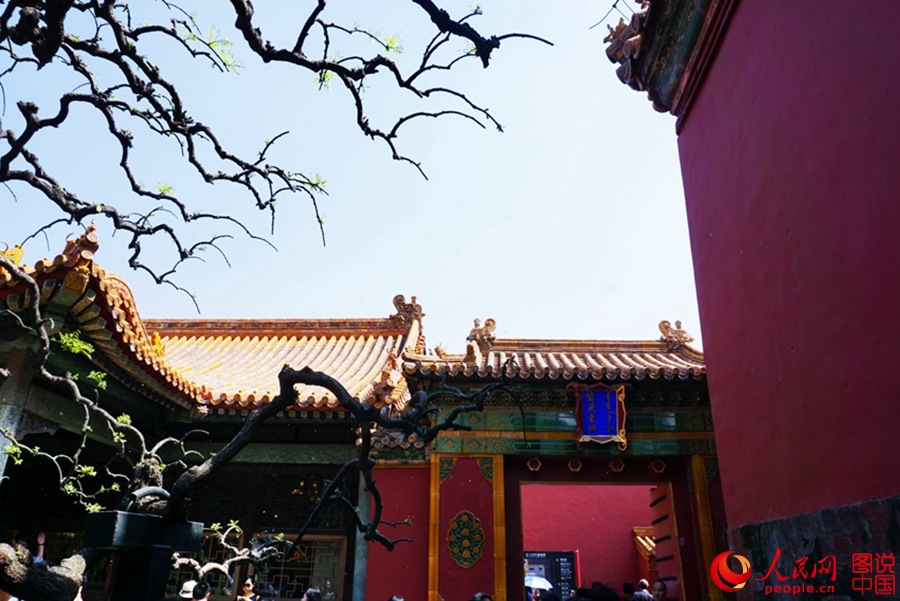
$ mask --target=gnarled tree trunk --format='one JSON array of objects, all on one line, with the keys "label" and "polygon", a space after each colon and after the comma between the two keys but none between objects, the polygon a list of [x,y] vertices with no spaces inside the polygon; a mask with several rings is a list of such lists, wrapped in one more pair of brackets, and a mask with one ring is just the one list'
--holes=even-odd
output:
[{"label": "gnarled tree trunk", "polygon": [[48,567],[46,563],[35,563],[27,550],[17,553],[16,549],[7,544],[0,544],[0,589],[26,601],[72,601],[77,596],[82,583],[82,577],[87,565],[87,559],[81,552],[64,560],[60,566]]}]

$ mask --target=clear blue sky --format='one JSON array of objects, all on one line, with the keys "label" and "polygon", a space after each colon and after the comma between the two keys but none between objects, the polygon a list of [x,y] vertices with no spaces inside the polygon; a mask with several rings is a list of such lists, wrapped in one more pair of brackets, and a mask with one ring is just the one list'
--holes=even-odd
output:
[{"label": "clear blue sky", "polygon": [[[186,266],[177,281],[195,292],[204,318],[295,318],[382,317],[391,313],[394,294],[416,295],[425,312],[425,331],[429,348],[441,343],[450,351],[461,351],[473,319],[495,318],[499,337],[601,339],[650,339],[658,337],[658,321],[679,319],[701,344],[673,116],[655,113],[645,96],[621,85],[604,53],[605,26],[589,30],[609,9],[609,4],[573,0],[559,1],[483,2],[484,15],[472,22],[482,33],[528,32],[554,41],[553,47],[523,40],[505,40],[487,71],[473,60],[446,80],[489,109],[507,131],[483,130],[459,119],[424,120],[408,128],[399,143],[403,151],[421,161],[429,181],[408,165],[392,161],[387,147],[364,137],[355,128],[349,97],[337,86],[319,91],[310,73],[264,64],[238,46],[235,53],[245,66],[240,75],[220,75],[179,55],[163,65],[185,91],[194,115],[218,128],[224,141],[250,156],[266,138],[290,129],[272,157],[299,171],[325,177],[329,194],[319,206],[326,219],[327,246],[323,247],[307,199],[281,203],[274,240],[279,252],[246,239],[225,244],[232,268],[215,256]],[[97,120],[84,112],[82,126],[68,127],[41,141],[55,174],[77,192],[113,204],[124,196],[114,153],[95,129]],[[225,208],[257,231],[266,232],[268,217],[241,206],[232,190],[200,184],[181,165],[163,158],[178,147],[156,142],[138,149],[139,172],[144,183],[164,182],[210,206]],[[106,224],[98,223],[101,234],[100,264],[130,281],[142,317],[198,317],[189,298],[126,269],[125,237],[110,238]],[[399,60],[411,60],[428,17],[404,1],[370,3],[345,2],[345,23],[367,25],[384,35],[397,34],[406,50]],[[18,201],[0,190],[0,241],[19,242],[48,211],[28,190],[17,188]],[[47,81],[24,75],[7,85],[7,120],[15,119],[14,99],[33,96],[49,111]],[[287,44],[296,28],[280,2],[278,12],[267,15],[265,2],[254,3],[268,36]],[[374,80],[367,95],[374,122],[407,99]],[[73,226],[59,226],[51,236],[49,251],[41,239],[26,246],[26,263],[58,253]],[[226,32],[231,19],[198,6],[200,18]],[[454,16],[471,7],[470,3],[447,2]]]}]

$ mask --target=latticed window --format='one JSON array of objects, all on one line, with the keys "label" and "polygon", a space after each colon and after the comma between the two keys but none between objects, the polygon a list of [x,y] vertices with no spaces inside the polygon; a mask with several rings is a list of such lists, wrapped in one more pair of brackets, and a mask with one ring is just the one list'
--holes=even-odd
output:
[{"label": "latticed window", "polygon": [[[306,589],[313,585],[322,591],[324,600],[342,600],[343,576],[345,569],[345,556],[347,549],[347,538],[342,536],[310,535],[298,547],[293,556],[272,560],[261,570],[254,572],[254,568],[245,566],[235,568],[230,580],[219,572],[213,572],[206,576],[212,587],[211,599],[218,601],[230,600],[240,593],[234,582],[240,583],[248,572],[254,577],[257,583],[255,592],[264,599],[275,601],[302,598]],[[205,531],[201,552],[194,554],[182,554],[183,557],[194,557],[202,564],[209,562],[220,562],[227,558],[223,548],[210,531]],[[171,573],[167,588],[167,596],[175,596],[185,581],[195,579],[191,568],[184,567]],[[253,536],[242,535],[228,540],[229,544],[240,548],[251,540]]]},{"label": "latticed window", "polygon": [[[181,557],[191,557],[197,559],[201,565],[210,562],[221,562],[228,558],[225,548],[217,540],[211,531],[205,530],[201,550],[197,553],[182,553]],[[231,599],[238,593],[234,590],[233,583],[234,573],[231,574],[232,581],[220,572],[210,572],[206,578],[212,589],[211,598]],[[182,567],[178,570],[171,572],[166,592],[169,597],[176,595],[180,590],[183,583],[197,578],[190,567]],[[228,544],[240,548],[244,545],[245,537],[241,535],[228,538]]]},{"label": "latticed window", "polygon": [[299,545],[297,550],[292,556],[270,562],[264,571],[257,573],[257,593],[264,597],[278,600],[285,599],[300,599],[309,586],[314,586],[322,590],[323,600],[333,600],[342,599],[343,576],[344,575],[347,538],[338,536],[310,536]]}]

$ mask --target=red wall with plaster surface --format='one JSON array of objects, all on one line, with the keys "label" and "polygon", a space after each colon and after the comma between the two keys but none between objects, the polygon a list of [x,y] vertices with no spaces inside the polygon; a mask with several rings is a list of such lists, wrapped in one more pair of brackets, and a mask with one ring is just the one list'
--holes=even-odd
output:
[{"label": "red wall with plaster surface", "polygon": [[396,594],[409,599],[427,599],[428,552],[429,492],[430,470],[426,467],[376,468],[375,478],[382,493],[384,506],[383,519],[387,521],[402,521],[410,517],[411,526],[401,526],[395,529],[386,528],[382,531],[390,538],[409,537],[415,540],[411,543],[398,543],[391,553],[380,544],[370,543],[368,547],[368,556],[366,586],[366,599],[381,600]]},{"label": "red wall with plaster surface", "polygon": [[900,56],[894,39],[900,4],[893,2],[805,1],[789,2],[739,2],[724,40],[680,133],[679,142],[713,414],[729,528],[900,493],[900,467],[896,429],[900,421],[900,385],[897,380],[900,292],[900,123],[896,105],[900,94]]},{"label": "red wall with plaster surface", "polygon": [[653,517],[649,507],[651,486],[530,484],[522,486],[522,517],[524,546],[526,550],[549,551],[579,551],[582,579],[588,586],[594,581],[606,582],[618,590],[625,581],[634,583],[640,578],[638,555],[633,541],[632,528],[636,526],[649,526]]}]

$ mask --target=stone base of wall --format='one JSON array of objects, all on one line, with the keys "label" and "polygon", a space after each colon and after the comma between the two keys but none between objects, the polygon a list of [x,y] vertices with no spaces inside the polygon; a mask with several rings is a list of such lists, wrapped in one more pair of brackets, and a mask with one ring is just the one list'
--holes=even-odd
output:
[{"label": "stone base of wall", "polygon": [[[834,601],[900,599],[897,587],[900,583],[900,503],[900,495],[729,529],[728,540],[732,551],[749,559],[753,574],[749,582],[736,596],[741,601],[757,600],[776,601]],[[866,575],[854,573],[854,554],[864,569],[866,560],[871,556],[872,572]],[[870,578],[872,588],[863,594],[854,589],[854,578]],[[893,586],[893,594],[876,594],[875,587],[878,576],[881,591]],[[785,586],[798,587],[787,592],[775,592],[765,587]],[[834,585],[834,593],[818,587]],[[832,580],[831,557],[834,565],[834,580]],[[877,573],[878,563],[883,568],[882,573]],[[857,585],[870,583],[858,579]]]}]

